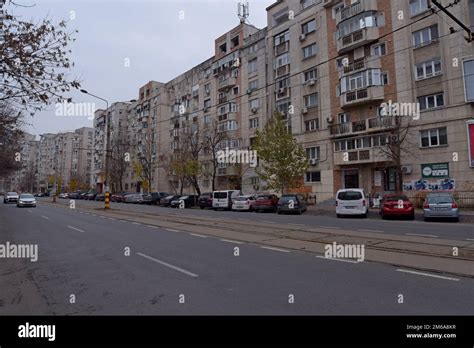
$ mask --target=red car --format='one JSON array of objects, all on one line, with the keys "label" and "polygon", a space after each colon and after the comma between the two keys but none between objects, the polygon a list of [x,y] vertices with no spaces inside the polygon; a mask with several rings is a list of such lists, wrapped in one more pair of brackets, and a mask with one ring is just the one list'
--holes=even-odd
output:
[{"label": "red car", "polygon": [[256,212],[260,212],[267,211],[276,212],[277,210],[277,206],[279,199],[276,195],[272,194],[264,194],[257,196],[257,197],[253,206],[254,211]]},{"label": "red car", "polygon": [[415,218],[415,210],[413,205],[405,195],[395,194],[390,194],[384,196],[381,203],[380,216],[384,219],[388,217],[406,217],[412,220]]}]

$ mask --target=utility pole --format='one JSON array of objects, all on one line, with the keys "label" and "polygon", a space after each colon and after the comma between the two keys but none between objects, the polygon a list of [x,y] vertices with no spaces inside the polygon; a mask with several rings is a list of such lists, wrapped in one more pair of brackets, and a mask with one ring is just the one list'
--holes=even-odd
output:
[{"label": "utility pole", "polygon": [[463,30],[467,32],[468,36],[466,39],[469,43],[474,41],[474,35],[470,28],[468,27],[457,18],[451,13],[442,5],[440,4],[438,0],[432,0],[433,4],[434,4],[443,12],[449,17],[463,29]]}]

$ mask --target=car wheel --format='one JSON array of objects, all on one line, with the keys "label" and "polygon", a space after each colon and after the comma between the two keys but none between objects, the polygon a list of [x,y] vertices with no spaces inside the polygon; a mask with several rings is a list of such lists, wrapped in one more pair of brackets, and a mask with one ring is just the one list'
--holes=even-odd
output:
[{"label": "car wheel", "polygon": [[452,220],[455,222],[459,222],[459,217],[457,217]]},{"label": "car wheel", "polygon": [[363,214],[362,216],[364,219],[368,217],[368,213]]},{"label": "car wheel", "polygon": [[415,214],[413,213],[414,214],[410,215],[409,219],[411,220],[415,220]]},{"label": "car wheel", "polygon": [[431,220],[427,217],[424,217],[424,221],[427,222]]},{"label": "car wheel", "polygon": [[283,214],[282,213],[282,212],[279,208],[277,211],[278,216],[279,215]]},{"label": "car wheel", "polygon": [[336,214],[337,218],[342,218],[341,214]]}]

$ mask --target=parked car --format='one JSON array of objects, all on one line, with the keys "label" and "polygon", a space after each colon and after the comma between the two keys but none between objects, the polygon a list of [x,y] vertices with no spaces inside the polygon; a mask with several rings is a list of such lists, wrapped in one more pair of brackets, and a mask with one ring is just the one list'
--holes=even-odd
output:
[{"label": "parked car", "polygon": [[170,195],[166,197],[165,197],[160,200],[160,205],[161,205],[165,207],[169,207],[172,201],[177,199],[182,196],[180,195]]},{"label": "parked car", "polygon": [[212,196],[212,192],[208,192],[206,193],[202,193],[200,197],[199,196],[198,204],[201,209],[210,208],[212,208],[212,204],[213,200]]},{"label": "parked car", "polygon": [[254,211],[256,212],[260,212],[267,211],[276,212],[277,210],[277,206],[279,199],[276,195],[272,194],[264,194],[257,196],[256,200],[254,204]]},{"label": "parked car", "polygon": [[18,202],[19,196],[16,192],[7,192],[4,196],[4,203],[9,204],[7,203],[16,202],[14,203]]},{"label": "parked car", "polygon": [[424,220],[427,221],[433,218],[450,218],[457,222],[459,221],[459,212],[458,205],[455,200],[453,194],[449,192],[432,192],[427,194],[423,207],[424,215]]},{"label": "parked car", "polygon": [[181,202],[184,202],[184,207],[187,208],[192,207],[197,205],[198,199],[199,197],[196,195],[183,195],[185,196],[181,196],[176,199],[172,200],[170,204],[171,207],[176,208],[180,207]]},{"label": "parked car", "polygon": [[95,200],[98,194],[97,193],[89,192],[91,193],[87,193],[84,197],[85,200]]},{"label": "parked car", "polygon": [[368,214],[368,199],[363,189],[344,189],[337,191],[336,198],[336,213],[337,217],[341,217],[345,215],[349,215],[351,216],[358,215],[362,216],[366,218]]},{"label": "parked car", "polygon": [[223,209],[227,210],[231,210],[233,202],[234,198],[235,199],[241,194],[239,190],[227,190],[223,191],[214,191],[213,194],[213,201],[212,206],[214,210]]},{"label": "parked car", "polygon": [[101,193],[99,194],[98,194],[91,200],[101,201],[105,201],[105,194]]},{"label": "parked car", "polygon": [[125,196],[125,203],[132,203],[137,204],[143,201],[143,195],[139,193],[134,193]]},{"label": "parked car", "polygon": [[149,194],[143,196],[143,200],[142,203],[145,204],[151,205],[155,205],[159,204],[160,200],[163,198],[168,196],[170,194],[163,192],[153,192]]},{"label": "parked car", "polygon": [[79,198],[82,193],[82,191],[75,191],[69,195],[69,198],[72,199],[79,199]]},{"label": "parked car", "polygon": [[412,220],[415,218],[415,209],[413,205],[405,195],[394,194],[391,194],[383,196],[380,208],[380,214],[383,220],[389,217],[406,217]]},{"label": "parked car", "polygon": [[124,203],[125,202],[125,198],[126,196],[132,194],[128,192],[123,192],[121,193],[115,194],[111,196],[111,201],[116,202]]},{"label": "parked car", "polygon": [[79,199],[86,199],[86,197],[88,193],[86,191],[85,193],[81,193],[79,196]]},{"label": "parked car", "polygon": [[299,194],[285,194],[280,197],[277,206],[277,214],[288,213],[296,213],[300,215],[307,210],[307,202],[303,196]]},{"label": "parked car", "polygon": [[36,201],[35,197],[31,194],[27,193],[24,193],[20,194],[18,199],[17,202],[17,207],[36,207]]},{"label": "parked car", "polygon": [[239,211],[251,211],[254,209],[254,205],[256,201],[255,197],[251,195],[241,195],[236,198],[233,202],[232,206],[232,210]]}]

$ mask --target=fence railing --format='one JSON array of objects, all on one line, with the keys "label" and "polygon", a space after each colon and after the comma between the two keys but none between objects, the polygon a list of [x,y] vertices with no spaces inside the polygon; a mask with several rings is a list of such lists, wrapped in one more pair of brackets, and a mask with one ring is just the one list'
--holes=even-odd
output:
[{"label": "fence railing", "polygon": [[[469,210],[474,210],[474,192],[462,191],[453,191],[453,195],[460,209]],[[427,192],[423,191],[418,192],[405,192],[405,194],[414,205],[418,208],[422,208]]]}]

